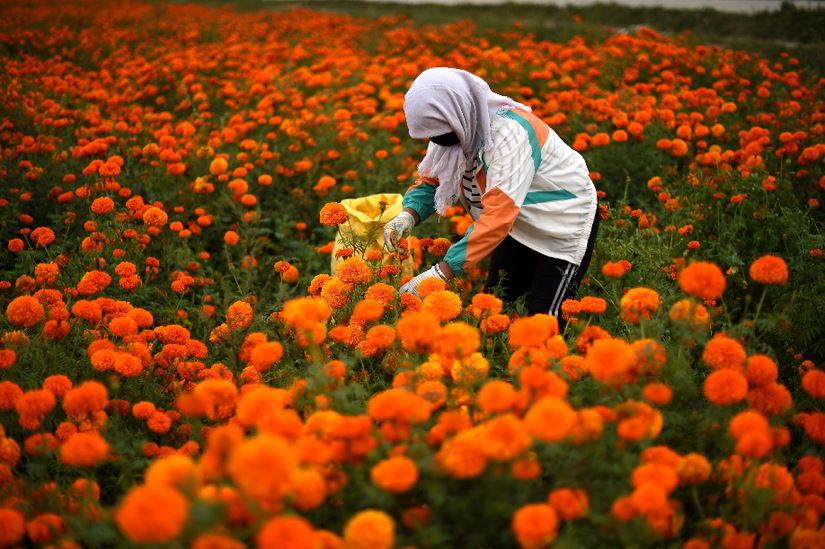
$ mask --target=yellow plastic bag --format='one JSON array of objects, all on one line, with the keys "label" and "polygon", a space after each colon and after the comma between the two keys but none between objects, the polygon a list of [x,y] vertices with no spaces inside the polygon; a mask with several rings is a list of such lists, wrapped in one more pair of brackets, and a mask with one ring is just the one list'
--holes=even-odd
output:
[{"label": "yellow plastic bag", "polygon": [[[358,237],[369,237],[373,243],[366,250],[376,250],[383,254],[382,265],[389,265],[394,261],[384,247],[383,229],[385,224],[399,214],[403,209],[402,204],[403,194],[377,194],[368,196],[342,200],[341,203],[348,213],[348,223],[341,224],[337,233],[331,259],[330,272],[334,277],[338,266],[345,259],[337,256],[337,250],[348,247],[345,240],[352,240],[353,234]],[[402,263],[402,273],[411,275],[413,271],[413,264],[411,256]]]}]

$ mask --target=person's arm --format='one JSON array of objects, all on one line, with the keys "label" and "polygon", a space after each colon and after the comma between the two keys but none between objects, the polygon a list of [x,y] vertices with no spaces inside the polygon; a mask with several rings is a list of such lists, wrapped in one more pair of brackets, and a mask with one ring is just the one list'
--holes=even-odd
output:
[{"label": "person's arm", "polygon": [[402,202],[403,208],[414,216],[417,225],[424,221],[435,212],[435,194],[438,184],[438,180],[434,178],[424,177],[420,177],[416,181],[407,191],[404,195]]},{"label": "person's arm", "polygon": [[534,149],[527,132],[520,128],[509,125],[497,133],[494,150],[489,151],[487,155],[488,165],[486,171],[486,179],[487,187],[481,200],[483,212],[480,216],[467,230],[461,240],[451,246],[445,256],[444,261],[454,276],[461,276],[466,269],[476,265],[494,249],[509,233],[517,217],[536,172],[537,166],[535,162]]}]

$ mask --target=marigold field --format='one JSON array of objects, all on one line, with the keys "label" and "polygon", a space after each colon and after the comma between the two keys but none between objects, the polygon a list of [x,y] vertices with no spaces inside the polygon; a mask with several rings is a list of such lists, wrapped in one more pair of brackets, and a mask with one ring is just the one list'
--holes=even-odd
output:
[{"label": "marigold field", "polygon": [[[814,74],[788,53],[774,59],[697,43],[642,27],[629,33],[587,34],[558,42],[539,40],[520,25],[493,31],[467,21],[437,26],[394,15],[370,19],[298,8],[261,11],[126,0],[4,8],[0,29],[0,547],[143,547],[316,549],[668,547],[690,549],[825,548],[825,320],[825,75]],[[437,261],[472,221],[459,207],[420,226],[398,254],[374,246],[375,233],[353,231],[348,199],[403,192],[412,183],[425,146],[407,136],[402,96],[418,72],[442,64],[481,74],[495,90],[525,102],[585,158],[599,192],[601,226],[592,265],[576,298],[564,301],[565,332],[551,315],[526,316],[524,303],[503,304],[493,288],[483,289],[484,264],[449,285],[427,282],[418,297],[396,292],[405,278]]]}]

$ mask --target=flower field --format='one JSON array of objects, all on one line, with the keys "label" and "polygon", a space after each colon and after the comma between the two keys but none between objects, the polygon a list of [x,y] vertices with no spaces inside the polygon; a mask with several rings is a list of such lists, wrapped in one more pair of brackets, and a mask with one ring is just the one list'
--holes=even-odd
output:
[{"label": "flower field", "polygon": [[[494,31],[466,22],[435,26],[392,15],[371,19],[299,9],[260,11],[128,0],[5,8],[0,35],[0,547],[148,547],[301,549],[675,547],[687,549],[825,548],[825,210],[825,75],[813,74],[787,53],[775,59],[698,44],[643,28],[629,33],[587,33],[557,42],[537,39],[520,25]],[[391,199],[411,185],[426,144],[408,138],[402,107],[404,93],[417,74],[432,65],[465,68],[485,78],[494,90],[526,103],[585,158],[599,193],[601,224],[592,264],[576,298],[563,302],[564,333],[551,315],[526,316],[524,303],[503,304],[479,268],[450,283],[426,281],[417,297],[396,292],[406,278],[437,261],[472,221],[460,207],[420,225],[398,253],[377,247],[375,231],[355,232],[350,200],[383,193],[375,218],[387,222]]]}]

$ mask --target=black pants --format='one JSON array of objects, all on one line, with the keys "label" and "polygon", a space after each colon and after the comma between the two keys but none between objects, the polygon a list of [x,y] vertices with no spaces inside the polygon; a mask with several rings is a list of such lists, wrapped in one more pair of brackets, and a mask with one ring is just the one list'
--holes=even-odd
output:
[{"label": "black pants", "polygon": [[[500,284],[503,290],[502,300],[511,303],[526,293],[530,315],[541,313],[557,316],[562,331],[565,323],[559,314],[562,301],[575,297],[578,286],[585,274],[590,263],[599,223],[599,214],[596,212],[584,256],[579,266],[560,259],[545,256],[518,242],[508,235],[491,254],[491,264],[485,286],[487,291]],[[504,271],[504,279],[500,276]]]}]

